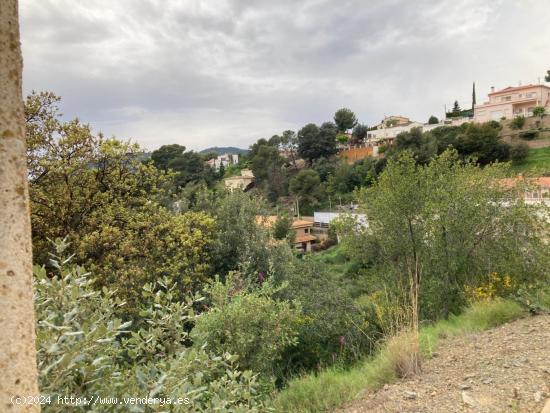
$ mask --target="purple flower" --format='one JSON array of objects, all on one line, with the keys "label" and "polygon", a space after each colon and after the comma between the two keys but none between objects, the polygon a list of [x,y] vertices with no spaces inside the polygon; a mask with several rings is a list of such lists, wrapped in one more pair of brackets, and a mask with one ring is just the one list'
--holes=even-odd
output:
[{"label": "purple flower", "polygon": [[261,270],[258,274],[257,278],[259,283],[262,284],[265,280],[265,273],[262,271]]}]

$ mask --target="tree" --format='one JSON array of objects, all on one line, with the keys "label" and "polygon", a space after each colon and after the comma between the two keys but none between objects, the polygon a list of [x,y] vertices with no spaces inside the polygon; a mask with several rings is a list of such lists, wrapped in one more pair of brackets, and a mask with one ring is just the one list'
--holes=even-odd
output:
[{"label": "tree", "polygon": [[[47,105],[57,101],[51,94],[34,94],[28,97],[26,114],[29,127],[30,190],[35,260],[38,264],[49,265],[50,240],[67,238],[69,252],[75,254],[76,264],[88,266],[97,275],[97,286],[117,286],[117,294],[129,303],[126,314],[138,317],[132,311],[140,297],[139,286],[160,277],[168,276],[178,284],[181,293],[196,289],[211,276],[211,252],[214,242],[214,219],[197,211],[178,215],[173,212],[173,173],[169,170],[172,162],[186,159],[184,154],[167,161],[168,173],[158,169],[151,162],[143,163],[140,156],[142,152],[138,146],[92,134],[90,126],[76,120],[61,122],[56,110]],[[181,153],[183,147],[172,147],[172,152]],[[200,168],[204,163],[199,159]]]},{"label": "tree", "polygon": [[350,109],[346,108],[342,108],[335,112],[334,118],[334,122],[337,127],[339,132],[345,132],[350,129],[354,128],[357,124],[357,119],[355,114]]},{"label": "tree", "polygon": [[353,139],[355,143],[360,143],[364,141],[367,136],[368,130],[369,130],[367,126],[363,124],[357,124],[354,128],[352,134]]},{"label": "tree", "polygon": [[516,130],[521,129],[524,127],[525,123],[525,117],[522,115],[517,115],[510,123],[510,128]]},{"label": "tree", "polygon": [[454,117],[460,117],[461,111],[460,105],[459,104],[457,100],[455,100],[453,105],[453,109],[451,113],[451,116]]},{"label": "tree", "polygon": [[291,130],[287,130],[282,133],[280,142],[280,146],[288,155],[291,161],[294,168],[296,168],[296,164],[298,145],[298,140],[296,132]]},{"label": "tree", "polygon": [[280,240],[289,238],[290,235],[292,235],[292,219],[287,213],[282,215],[278,216],[273,226],[273,238]]},{"label": "tree", "polygon": [[289,187],[290,193],[298,198],[303,208],[310,208],[316,204],[321,196],[320,191],[320,179],[318,174],[313,169],[303,169],[290,180]]},{"label": "tree", "polygon": [[3,410],[13,409],[19,411],[40,411],[39,404],[15,405],[10,401],[12,397],[23,396],[38,396],[35,336],[35,318],[33,307],[31,231],[29,213],[29,199],[25,152],[25,135],[24,112],[22,97],[22,61],[19,36],[18,6],[16,0],[7,0],[0,3],[0,81],[0,163],[0,254],[0,279],[2,286],[0,293],[0,303],[3,313],[0,319],[0,327],[4,333],[0,339],[0,363],[2,370],[0,381],[0,401]]},{"label": "tree", "polygon": [[176,186],[183,187],[192,182],[197,183],[202,181],[209,185],[216,181],[218,177],[215,172],[205,161],[204,157],[200,154],[193,151],[185,152],[185,147],[177,144],[165,145],[152,152],[151,158],[155,166],[160,169],[166,171],[170,170],[175,171],[174,182]]},{"label": "tree", "polygon": [[500,127],[500,125],[495,125],[490,122],[482,124],[466,124],[462,132],[457,137],[456,148],[463,158],[470,156],[476,158],[480,165],[485,165],[497,161],[504,162],[509,159],[509,152],[510,146],[502,141],[499,136],[499,130],[496,126]]},{"label": "tree", "polygon": [[306,160],[311,164],[313,160],[324,157],[328,157],[333,155],[337,152],[336,145],[336,140],[337,130],[336,125],[330,122],[325,122],[319,127],[312,123],[305,126],[298,132],[298,153],[302,158]]},{"label": "tree", "polygon": [[546,82],[550,82],[550,70],[547,70],[547,75],[545,75],[545,80]]},{"label": "tree", "polygon": [[432,117],[431,115],[428,121],[428,124],[438,124],[439,122],[438,118],[436,116],[432,115]]},{"label": "tree", "polygon": [[411,310],[411,325],[418,325],[419,317],[432,319],[458,311],[464,304],[464,290],[467,285],[476,285],[495,271],[512,276],[516,280],[548,279],[544,267],[548,265],[547,247],[544,243],[544,234],[547,227],[542,214],[538,215],[517,196],[520,187],[503,185],[499,179],[508,173],[504,165],[480,167],[471,162],[463,162],[454,150],[448,150],[424,167],[417,165],[410,152],[404,152],[396,159],[389,159],[387,167],[372,188],[361,190],[357,198],[369,224],[365,227],[352,226],[341,235],[351,239],[358,250],[349,250],[357,257],[370,266],[372,273],[377,275],[373,289],[388,288],[408,298]]},{"label": "tree", "polygon": [[472,97],[472,108],[471,106],[472,111],[473,111],[476,104],[476,97],[475,82],[473,82]]},{"label": "tree", "polygon": [[168,168],[168,164],[176,158],[180,157],[185,152],[186,148],[178,144],[171,144],[169,145],[163,145],[158,149],[152,152],[151,158],[157,168],[165,170],[169,169]]},{"label": "tree", "polygon": [[200,348],[206,344],[217,353],[228,352],[239,355],[239,364],[244,368],[263,373],[268,377],[273,376],[275,364],[281,360],[284,350],[296,344],[297,330],[301,309],[299,304],[275,299],[271,296],[277,292],[269,279],[262,281],[259,288],[250,290],[246,284],[246,280],[239,279],[235,273],[227,279],[225,284],[218,282],[213,283],[206,291],[212,302],[212,308],[198,317],[191,333],[195,348]]},{"label": "tree", "polygon": [[541,106],[536,106],[538,107],[533,108],[533,116],[539,116],[541,120],[545,115],[546,110],[545,107]]},{"label": "tree", "polygon": [[525,142],[521,142],[511,146],[510,151],[510,158],[512,162],[516,163],[520,163],[524,161],[527,157],[529,152],[529,147]]}]

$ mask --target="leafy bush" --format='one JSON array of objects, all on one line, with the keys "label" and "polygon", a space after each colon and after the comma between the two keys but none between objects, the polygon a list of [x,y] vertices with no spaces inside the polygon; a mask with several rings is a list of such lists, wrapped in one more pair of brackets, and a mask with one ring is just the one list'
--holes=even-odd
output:
[{"label": "leafy bush", "polygon": [[283,279],[289,286],[278,294],[282,299],[300,301],[302,308],[302,314],[298,328],[297,345],[288,349],[285,354],[284,361],[284,368],[287,376],[293,372],[312,369],[337,363],[343,365],[357,360],[362,357],[374,347],[375,340],[380,334],[376,324],[370,322],[372,317],[355,304],[353,299],[343,286],[341,280],[335,279],[325,270],[325,266],[317,263],[312,259],[307,259],[297,265],[295,269]]},{"label": "leafy bush", "polygon": [[[240,371],[236,363],[237,357],[223,351],[214,356],[206,346],[191,348],[186,347],[187,333],[184,323],[194,321],[192,306],[198,298],[190,298],[183,303],[175,299],[173,284],[160,283],[147,285],[141,312],[148,326],[129,333],[130,323],[123,323],[113,315],[113,309],[124,308],[125,304],[109,289],[93,290],[94,281],[84,269],[61,257],[68,245],[59,243],[52,262],[53,273],[47,273],[44,267],[35,267],[35,305],[37,317],[37,353],[40,391],[54,400],[59,396],[72,395],[82,397],[114,397],[120,400],[125,397],[189,398],[189,404],[178,406],[178,411],[202,412],[229,411],[265,412],[266,388],[258,383],[258,376],[248,371]],[[67,405],[53,403],[44,407],[45,412],[66,412]],[[115,404],[108,407],[110,411],[129,411],[129,406]],[[132,405],[132,411],[140,412],[149,411],[147,405]],[[92,411],[104,411],[105,406],[93,406]]]},{"label": "leafy bush", "polygon": [[510,159],[515,163],[520,163],[526,159],[529,153],[529,147],[525,142],[521,142],[511,146],[510,151]]},{"label": "leafy bush", "polygon": [[521,129],[524,127],[525,123],[525,117],[522,115],[520,115],[516,117],[510,122],[510,128],[516,130]]},{"label": "leafy bush", "polygon": [[217,280],[205,290],[211,301],[211,308],[197,317],[191,335],[195,347],[201,347],[206,344],[216,352],[226,351],[238,355],[242,367],[263,373],[267,376],[273,376],[276,364],[282,359],[283,352],[289,347],[296,345],[297,330],[301,309],[299,304],[276,299],[272,296],[279,290],[273,288],[269,280],[264,281],[260,287],[249,291],[249,285],[234,273],[229,276],[225,284]]},{"label": "leafy bush", "polygon": [[536,130],[526,130],[528,131],[521,132],[519,135],[521,139],[528,140],[533,140],[537,138],[538,136],[538,131]]}]

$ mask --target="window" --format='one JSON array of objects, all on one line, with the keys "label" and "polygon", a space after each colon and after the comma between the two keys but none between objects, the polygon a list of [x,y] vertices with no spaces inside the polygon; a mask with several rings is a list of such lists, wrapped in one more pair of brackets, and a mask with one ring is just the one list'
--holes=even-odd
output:
[{"label": "window", "polygon": [[499,120],[504,116],[504,112],[502,111],[495,111],[491,112],[491,119],[494,120]]},{"label": "window", "polygon": [[534,97],[535,93],[533,92],[529,92],[531,93],[526,93],[525,97],[527,98],[531,98]]},{"label": "window", "polygon": [[506,101],[511,101],[511,98],[513,97],[509,96],[503,96],[505,97],[501,97],[501,101],[505,102]]},{"label": "window", "polygon": [[307,233],[305,234],[309,233],[309,229],[307,228],[305,228],[304,231],[304,233]]}]

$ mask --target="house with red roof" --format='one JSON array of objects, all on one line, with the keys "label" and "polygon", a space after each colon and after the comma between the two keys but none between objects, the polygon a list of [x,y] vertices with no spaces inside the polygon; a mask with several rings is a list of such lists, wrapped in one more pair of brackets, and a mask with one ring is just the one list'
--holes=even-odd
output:
[{"label": "house with red roof", "polygon": [[545,107],[548,113],[550,110],[550,87],[542,84],[535,85],[530,84],[525,86],[509,87],[496,91],[494,87],[491,87],[491,91],[488,95],[489,100],[483,103],[474,106],[474,122],[480,123],[494,120],[498,121],[504,118],[511,119],[520,115],[526,117],[533,116],[533,109],[538,106]]}]

